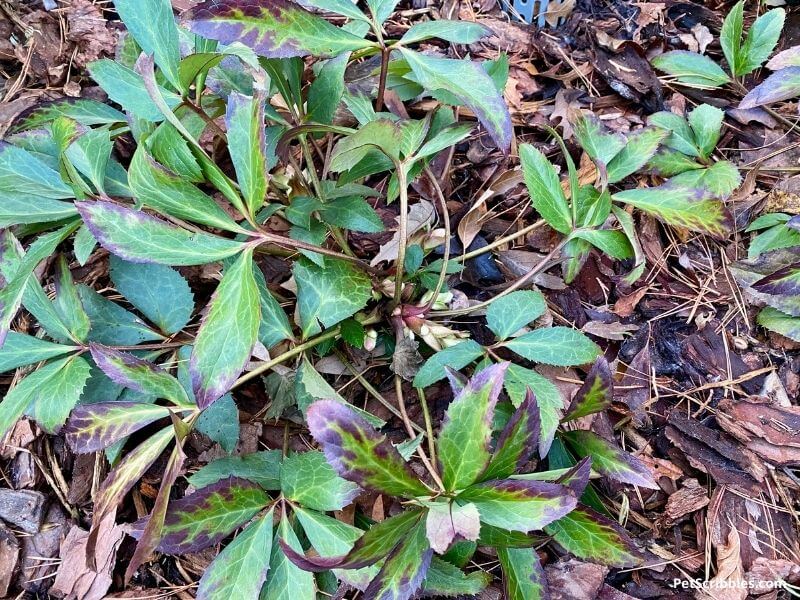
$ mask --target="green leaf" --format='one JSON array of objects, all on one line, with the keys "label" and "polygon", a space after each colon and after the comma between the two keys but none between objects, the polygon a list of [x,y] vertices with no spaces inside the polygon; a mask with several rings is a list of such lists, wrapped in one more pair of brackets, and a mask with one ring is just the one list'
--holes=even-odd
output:
[{"label": "green leaf", "polygon": [[536,551],[531,548],[498,548],[498,556],[503,574],[505,596],[506,600],[546,600],[550,597],[545,576]]},{"label": "green leaf", "polygon": [[796,341],[800,341],[800,317],[793,317],[774,308],[768,306],[761,310],[756,318],[759,325],[790,339]]},{"label": "green leaf", "polygon": [[484,26],[474,22],[451,20],[436,20],[416,23],[412,25],[400,39],[400,43],[408,45],[417,42],[432,38],[438,38],[455,44],[471,44],[490,34],[490,30]]},{"label": "green leaf", "polygon": [[240,433],[239,414],[238,407],[229,392],[217,400],[207,409],[201,412],[196,424],[196,430],[219,444],[225,452],[230,453],[235,450],[239,442]]},{"label": "green leaf", "polygon": [[571,235],[571,237],[581,239],[591,244],[606,254],[613,258],[620,260],[628,259],[633,257],[633,249],[627,237],[622,231],[614,230],[582,229],[577,229]]},{"label": "green leaf", "polygon": [[5,142],[0,142],[0,200],[6,195],[10,195],[12,199],[21,196],[33,196],[34,203],[40,198],[53,200],[73,198],[74,194],[72,188],[63,182],[58,172],[52,169],[33,154],[23,149]]},{"label": "green leaf", "polygon": [[23,194],[17,194],[13,192],[0,190],[0,227],[8,227],[14,225],[24,224],[47,223],[59,221],[69,218],[78,213],[72,203],[41,197],[34,197]]},{"label": "green leaf", "polygon": [[703,89],[714,89],[730,82],[730,78],[714,61],[707,57],[697,53],[681,50],[673,50],[657,56],[651,60],[651,64],[657,69],[675,77],[676,82],[687,86]]},{"label": "green leaf", "polygon": [[488,326],[495,334],[500,341],[504,340],[541,316],[546,310],[546,302],[541,292],[527,290],[513,292],[496,300],[489,305],[486,316]]},{"label": "green leaf", "polygon": [[[324,124],[332,124],[336,112],[345,90],[345,72],[350,56],[350,52],[346,52],[325,62],[309,88],[306,113],[309,121]],[[351,4],[350,0],[341,0],[347,4]]]},{"label": "green leaf", "polygon": [[413,381],[414,387],[425,388],[446,377],[445,366],[457,370],[462,369],[484,354],[483,348],[473,340],[465,340],[436,353],[425,362],[418,372]]},{"label": "green leaf", "polygon": [[744,97],[739,105],[739,109],[748,109],[794,98],[800,95],[800,66],[795,66],[782,69],[772,74],[765,80],[753,89]]},{"label": "green leaf", "polygon": [[374,44],[331,24],[324,19],[287,0],[270,0],[266,2],[244,4],[237,0],[207,0],[182,14],[183,24],[193,33],[228,44],[235,42],[243,42],[261,56],[268,58],[300,57],[309,55],[318,56],[335,56],[343,52],[370,47]]},{"label": "green leaf", "polygon": [[229,97],[225,119],[227,129],[228,147],[237,176],[238,182],[251,216],[255,215],[264,202],[267,190],[266,141],[264,117],[265,101],[262,96],[250,97],[233,92]]},{"label": "green leaf", "polygon": [[335,145],[331,156],[330,169],[335,172],[347,171],[354,167],[372,151],[377,149],[393,160],[399,160],[399,152],[402,141],[402,131],[397,124],[387,119],[377,119],[366,124],[354,133],[343,138]]},{"label": "green leaf", "polygon": [[474,503],[478,509],[483,523],[513,531],[527,532],[537,530],[569,513],[576,506],[577,500],[572,491],[565,486],[549,482],[514,480],[508,479],[481,483],[471,486],[459,494],[457,498],[459,502],[465,501]]},{"label": "green leaf", "polygon": [[692,110],[688,115],[687,120],[692,129],[697,147],[700,151],[700,157],[704,159],[708,158],[716,147],[721,135],[724,113],[721,109],[705,104],[701,104]]},{"label": "green leaf", "polygon": [[281,491],[285,497],[308,508],[321,511],[334,511],[342,509],[353,501],[360,491],[358,486],[337,476],[333,468],[327,463],[323,454],[315,451],[309,451],[290,455],[285,458],[281,467]]},{"label": "green leaf", "polygon": [[195,340],[190,362],[192,386],[198,405],[202,410],[229,391],[249,359],[256,341],[261,318],[260,313],[260,297],[253,273],[252,249],[246,249],[225,271]]},{"label": "green leaf", "polygon": [[786,248],[794,246],[800,246],[800,232],[796,231],[785,225],[779,225],[770,228],[753,238],[748,249],[748,258],[753,259],[765,252],[782,248]]},{"label": "green leaf", "polygon": [[566,550],[580,559],[588,560],[619,568],[631,568],[642,563],[641,555],[623,528],[588,507],[581,505],[567,515],[545,527],[545,531],[554,538],[556,542]]},{"label": "green leaf", "polygon": [[[664,145],[686,155],[694,157],[700,157],[700,150],[697,146],[694,133],[691,128],[687,120],[676,114],[665,111],[655,113],[648,118],[648,123],[671,132],[671,135],[664,141]],[[698,164],[696,168],[701,168]]]},{"label": "green leaf", "polygon": [[422,584],[432,559],[433,551],[429,546],[423,523],[419,523],[408,535],[389,555],[380,571],[364,592],[364,597],[386,600],[407,600],[413,597]]},{"label": "green leaf", "polygon": [[[57,246],[69,236],[76,228],[77,223],[70,223],[59,229],[42,235],[32,242],[24,256],[20,259],[12,277],[4,276],[6,284],[0,291],[0,347],[1,347],[10,329],[10,325],[19,309],[29,283],[37,266],[45,259],[55,252]],[[0,254],[0,260],[5,259]],[[9,239],[5,235],[4,241]]]},{"label": "green leaf", "polygon": [[310,8],[315,8],[325,12],[332,12],[349,18],[357,21],[368,22],[367,16],[350,0],[301,0],[298,4]]},{"label": "green leaf", "polygon": [[624,149],[627,139],[621,134],[608,132],[600,121],[593,113],[582,113],[573,125],[575,135],[581,146],[593,161],[606,165]]},{"label": "green leaf", "polygon": [[[162,552],[172,554],[183,554],[189,552],[194,552],[218,543],[235,529],[268,505],[270,498],[260,487],[251,482],[230,476],[171,503],[167,512],[163,528],[163,535],[158,549]],[[135,537],[144,525],[145,520],[141,520],[133,525],[131,534]]]},{"label": "green leaf", "polygon": [[4,344],[0,350],[0,373],[4,373],[20,367],[57,357],[78,350],[79,346],[73,346],[58,344],[25,334],[9,330]]},{"label": "green leaf", "polygon": [[400,51],[411,69],[416,82],[435,97],[441,99],[441,91],[445,92],[448,97],[456,99],[472,111],[500,149],[505,152],[509,151],[512,135],[512,127],[510,114],[501,94],[497,90],[483,65],[470,60],[458,60],[430,57],[401,47]]},{"label": "green leaf", "polygon": [[320,214],[324,222],[358,232],[371,233],[383,232],[384,228],[383,222],[374,208],[360,196],[347,196],[328,201],[320,207]]},{"label": "green leaf", "polygon": [[187,282],[180,273],[165,265],[137,263],[126,261],[112,254],[110,258],[110,277],[116,289],[138,310],[162,331],[167,334],[177,333],[188,323],[194,310],[194,298]]},{"label": "green leaf", "polygon": [[258,484],[263,488],[269,490],[280,490],[280,473],[282,457],[280,449],[256,452],[239,456],[231,456],[219,458],[202,467],[188,478],[189,483],[197,489],[203,488],[229,476],[250,480]]},{"label": "green leaf", "polygon": [[600,348],[580,331],[567,327],[558,326],[538,329],[503,343],[504,346],[527,359],[535,362],[558,366],[575,366],[590,363],[600,355]]},{"label": "green leaf", "polygon": [[560,184],[559,177],[554,167],[540,151],[531,145],[525,144],[520,146],[519,151],[525,183],[532,202],[537,211],[553,229],[564,234],[569,234],[572,229],[572,218],[566,198]]},{"label": "green leaf", "polygon": [[651,159],[647,165],[648,169],[663,177],[670,177],[687,171],[700,169],[704,166],[696,162],[690,157],[680,152],[669,150],[662,148]]},{"label": "green leaf", "polygon": [[169,81],[180,90],[180,81],[178,71],[180,59],[178,31],[172,11],[172,6],[169,0],[115,0],[114,4],[116,9],[127,29],[133,36],[140,47],[145,53],[153,55],[156,63]]},{"label": "green leaf", "polygon": [[90,322],[81,302],[68,265],[63,255],[58,258],[57,271],[54,279],[55,295],[53,307],[60,321],[67,327],[73,340],[83,342],[85,341],[90,329]]},{"label": "green leaf", "polygon": [[176,378],[154,364],[127,353],[93,343],[90,348],[95,363],[112,381],[141,393],[169,400],[178,405],[189,405],[190,401],[185,391]]},{"label": "green leaf", "polygon": [[[118,104],[138,118],[151,122],[160,122],[164,120],[164,116],[156,104],[151,100],[141,77],[132,69],[109,59],[100,59],[89,64],[88,69],[91,76],[108,95],[111,100]],[[161,88],[162,95],[167,105],[171,109],[176,108],[182,101],[178,94]]]},{"label": "green leaf", "polygon": [[663,185],[658,187],[642,188],[622,191],[612,196],[613,200],[626,203],[658,218],[671,225],[709,234],[722,239],[728,237],[731,219],[724,205],[716,199],[710,198],[706,190],[694,188],[685,188],[678,186]]},{"label": "green leaf", "polygon": [[260,595],[260,600],[313,600],[317,599],[315,579],[312,573],[302,570],[290,561],[283,550],[284,545],[297,552],[302,552],[302,546],[297,536],[294,532],[288,520],[284,517],[279,523],[277,533],[274,539],[270,563],[270,575]]},{"label": "green leaf", "polygon": [[609,183],[616,183],[637,172],[654,156],[659,146],[669,134],[665,131],[655,127],[648,127],[639,130],[628,136],[626,143],[620,152],[607,163],[607,175]]},{"label": "green leaf", "polygon": [[438,456],[441,467],[442,478],[447,492],[465,488],[475,482],[488,464],[490,459],[489,445],[492,432],[492,419],[508,363],[500,363],[486,368],[475,375],[458,394],[447,410],[438,439]]},{"label": "green leaf", "polygon": [[205,179],[203,172],[188,143],[179,131],[171,124],[166,121],[157,126],[154,132],[147,137],[144,143],[151,156],[159,163],[180,177],[182,182],[202,183]]},{"label": "green leaf", "polygon": [[592,460],[592,468],[599,473],[621,482],[652,489],[659,489],[649,468],[641,461],[593,432],[582,430],[572,430],[564,433],[564,440],[576,454],[580,458],[589,456]]},{"label": "green leaf", "polygon": [[565,422],[600,412],[612,404],[613,398],[613,382],[609,365],[606,359],[601,356],[597,360],[588,374],[585,381],[575,394],[563,418]]},{"label": "green leaf", "polygon": [[66,148],[64,155],[76,169],[90,181],[96,190],[106,195],[105,182],[110,156],[114,143],[111,139],[108,129],[102,128],[86,130]]},{"label": "green leaf", "polygon": [[268,349],[284,339],[293,339],[292,327],[286,314],[276,299],[268,289],[264,276],[260,268],[254,269],[254,274],[260,297],[261,315],[261,323],[259,328],[258,339]]},{"label": "green leaf", "polygon": [[741,69],[745,58],[741,50],[741,44],[744,27],[744,1],[739,1],[729,12],[724,20],[722,28],[720,32],[720,43],[731,73],[735,76],[741,75]]},{"label": "green leaf", "polygon": [[777,45],[785,20],[785,9],[777,8],[766,12],[756,19],[749,31],[741,50],[741,63],[737,65],[738,69],[733,75],[740,76],[748,74],[762,66]]},{"label": "green leaf", "polygon": [[182,177],[168,170],[154,161],[148,154],[143,146],[139,146],[132,159],[128,173],[131,190],[137,199],[145,205],[163,214],[221,229],[237,232],[242,231],[241,227],[210,197]]},{"label": "green leaf", "polygon": [[528,388],[534,392],[539,410],[540,429],[539,442],[539,453],[542,458],[546,456],[554,438],[555,432],[559,425],[564,403],[556,386],[545,377],[533,370],[512,364],[508,369],[504,384],[506,391],[515,407],[520,408],[525,401]]},{"label": "green leaf", "polygon": [[491,575],[479,570],[466,574],[456,566],[447,561],[434,556],[428,569],[423,586],[424,596],[448,597],[453,596],[477,596],[487,587],[491,580]]},{"label": "green leaf", "polygon": [[427,141],[415,152],[415,156],[419,158],[426,158],[432,156],[445,149],[453,146],[470,135],[474,128],[472,124],[466,123],[452,125],[444,128]]},{"label": "green leaf", "polygon": [[669,181],[668,185],[690,189],[704,189],[714,198],[727,199],[738,188],[742,180],[738,169],[728,161],[718,161],[709,167],[702,169],[690,170],[672,177]]},{"label": "green leaf", "polygon": [[379,434],[370,424],[345,405],[334,400],[318,400],[307,410],[306,417],[311,434],[323,448],[326,458],[340,476],[365,488],[395,496],[411,497],[427,495],[429,490],[410,470],[397,451],[383,435]]},{"label": "green leaf", "polygon": [[89,364],[82,357],[75,355],[52,361],[21,380],[7,393],[0,404],[0,437],[4,436],[21,416],[27,411],[46,432],[55,433],[64,422],[72,408],[77,402],[89,374]]},{"label": "green leaf", "polygon": [[273,508],[246,528],[230,543],[221,551],[205,571],[199,583],[197,594],[197,598],[204,600],[230,600],[234,598],[253,599],[257,598],[268,573],[272,548]]},{"label": "green leaf", "polygon": [[333,326],[364,308],[371,297],[372,289],[370,278],[364,273],[351,264],[340,260],[327,258],[323,269],[307,260],[301,260],[296,263],[293,270],[298,289],[298,297],[297,301],[303,336],[307,337],[321,331],[321,325],[328,328]]},{"label": "green leaf", "polygon": [[83,306],[90,318],[91,326],[88,339],[95,342],[112,345],[134,345],[148,341],[162,341],[164,337],[151,329],[138,317],[117,304],[99,294],[95,290],[80,284],[78,291]]},{"label": "green leaf", "polygon": [[98,242],[111,253],[131,262],[151,262],[170,265],[196,265],[219,261],[238,253],[245,247],[242,243],[200,232],[193,232],[177,227],[157,218],[114,202],[99,201],[76,202],[79,213]]},{"label": "green leaf", "polygon": [[394,11],[399,1],[400,0],[366,0],[369,10],[377,24],[382,25]]}]

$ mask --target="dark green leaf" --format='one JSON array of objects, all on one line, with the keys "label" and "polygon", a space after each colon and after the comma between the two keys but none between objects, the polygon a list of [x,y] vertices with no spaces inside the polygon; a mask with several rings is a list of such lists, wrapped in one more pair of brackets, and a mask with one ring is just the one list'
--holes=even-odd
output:
[{"label": "dark green leaf", "polygon": [[202,467],[188,478],[189,483],[197,489],[202,488],[230,476],[249,480],[257,483],[266,490],[280,490],[280,469],[282,458],[280,450],[269,450],[256,452],[239,456],[231,456],[219,458]]},{"label": "dark green leaf", "polygon": [[281,491],[285,497],[308,508],[325,512],[340,510],[352,502],[360,491],[358,486],[337,476],[335,471],[326,461],[322,453],[314,451],[292,454],[285,458],[281,467]]},{"label": "dark green leaf", "polygon": [[702,104],[693,109],[688,115],[687,120],[693,131],[695,142],[700,152],[700,156],[704,159],[708,158],[716,147],[716,145],[721,135],[724,113],[721,109],[706,104]]},{"label": "dark green leaf", "polygon": [[592,457],[592,468],[599,473],[621,482],[652,489],[660,489],[655,482],[653,473],[642,461],[592,432],[583,430],[575,430],[564,433],[564,439],[571,449],[580,457]]},{"label": "dark green leaf", "polygon": [[569,234],[572,229],[572,218],[566,198],[560,184],[559,177],[554,167],[541,152],[531,145],[525,144],[520,146],[519,152],[525,183],[534,206],[539,213],[552,228],[563,234]]},{"label": "dark green leaf", "polygon": [[195,340],[189,366],[194,394],[199,408],[206,408],[230,389],[249,359],[257,338],[260,322],[260,297],[253,273],[252,248],[241,253],[237,260],[226,269]]},{"label": "dark green leaf", "polygon": [[463,368],[484,354],[483,348],[473,340],[466,340],[437,352],[426,361],[416,375],[413,382],[414,386],[420,388],[425,388],[446,377],[446,366],[456,370]]},{"label": "dark green leaf", "polygon": [[548,600],[550,596],[545,575],[540,563],[539,558],[535,550],[531,548],[499,548],[498,555],[503,574],[505,596],[505,600]]},{"label": "dark green leaf", "polygon": [[35,337],[9,330],[4,344],[0,350],[0,373],[4,373],[17,368],[53,358],[78,350],[79,346],[73,346],[58,344]]},{"label": "dark green leaf", "polygon": [[[309,121],[324,124],[332,124],[334,117],[345,90],[344,74],[351,54],[346,52],[325,62],[309,88],[307,104],[307,116]],[[350,4],[350,0],[341,0],[345,3]]]}]

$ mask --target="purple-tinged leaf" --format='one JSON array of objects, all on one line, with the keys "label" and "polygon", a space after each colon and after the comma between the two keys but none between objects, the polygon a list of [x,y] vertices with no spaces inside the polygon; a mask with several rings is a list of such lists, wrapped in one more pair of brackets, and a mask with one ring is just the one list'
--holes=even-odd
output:
[{"label": "purple-tinged leaf", "polygon": [[247,249],[225,270],[223,277],[212,298],[209,309],[202,322],[194,344],[189,364],[192,386],[198,406],[203,410],[228,392],[249,360],[256,341],[260,324],[260,297],[253,270],[252,249]]},{"label": "purple-tinged leaf", "polygon": [[334,56],[344,52],[370,47],[374,44],[333,25],[321,17],[288,0],[207,0],[184,13],[182,19],[184,26],[194,33],[227,44],[238,42],[253,49],[259,55],[268,58],[282,58],[308,56]]},{"label": "purple-tinged leaf", "polygon": [[606,359],[601,356],[595,362],[582,385],[575,394],[562,421],[567,421],[600,412],[609,406],[613,399],[613,383],[609,365]]},{"label": "purple-tinged leaf", "polygon": [[776,295],[791,296],[795,296],[800,295],[800,261],[779,269],[754,283],[751,287],[757,292]]},{"label": "purple-tinged leaf", "polygon": [[540,417],[539,408],[534,393],[528,388],[525,399],[509,420],[498,439],[496,447],[489,464],[480,477],[481,481],[506,478],[521,469],[530,459],[538,447],[540,431]]},{"label": "purple-tinged leaf", "polygon": [[333,569],[360,569],[374,564],[386,557],[421,521],[422,511],[418,510],[408,510],[373,525],[357,540],[348,554],[336,557],[305,556],[291,548],[288,544],[281,543],[281,548],[289,559],[299,567],[305,570],[315,572],[321,572]]},{"label": "purple-tinged leaf", "polygon": [[800,215],[797,215],[793,217],[786,223],[788,227],[789,227],[797,231],[800,231]]},{"label": "purple-tinged leaf", "polygon": [[162,531],[172,488],[183,466],[186,456],[182,448],[182,444],[178,443],[174,448],[161,480],[161,484],[153,508],[132,556],[125,570],[124,581],[127,586],[138,569],[144,562],[148,561],[158,545],[162,535]]},{"label": "purple-tinged leaf", "polygon": [[441,554],[445,553],[453,542],[459,540],[476,541],[480,531],[480,516],[474,505],[469,503],[462,505],[448,501],[428,504],[425,527],[428,541],[435,552]]},{"label": "purple-tinged leaf", "polygon": [[117,506],[128,492],[150,467],[160,455],[174,437],[174,428],[171,424],[143,442],[121,460],[111,471],[101,485],[98,492],[94,497],[94,511],[92,517],[92,525],[87,543],[87,559],[93,561],[100,524],[105,516]]},{"label": "purple-tinged leaf", "polygon": [[[247,480],[233,477],[229,477],[199,490],[179,500],[172,502],[166,514],[163,525],[163,535],[157,550],[171,554],[180,554],[199,551],[217,543],[269,504],[270,498],[260,486]],[[146,526],[147,518],[137,521],[132,527],[130,534],[138,539]]]},{"label": "purple-tinged leaf", "polygon": [[493,414],[502,386],[508,363],[499,363],[483,369],[471,379],[448,407],[438,439],[438,456],[444,485],[448,491],[452,491],[465,488],[475,482],[490,460],[489,446],[491,439]]},{"label": "purple-tinged leaf", "polygon": [[364,600],[408,600],[412,598],[421,586],[430,565],[433,554],[426,537],[424,523],[419,523],[401,543],[389,555],[380,571],[364,592]]},{"label": "purple-tinged leaf", "polygon": [[777,71],[789,67],[800,67],[800,45],[795,45],[774,55],[767,63],[765,66],[772,71]]},{"label": "purple-tinged leaf", "polygon": [[498,557],[502,569],[505,595],[504,600],[549,600],[550,596],[545,575],[536,552],[534,548],[499,548]]},{"label": "purple-tinged leaf", "polygon": [[244,247],[243,243],[200,232],[193,232],[170,224],[165,221],[115,202],[105,201],[85,201],[74,203],[79,213],[92,234],[106,250],[128,261],[143,263],[149,262],[171,265],[198,265],[222,260],[239,252]]},{"label": "purple-tinged leaf", "polygon": [[772,74],[760,84],[751,90],[742,100],[739,105],[739,109],[748,109],[794,98],[800,95],[800,66],[792,66],[780,70]]},{"label": "purple-tinged leaf", "polygon": [[579,457],[590,457],[592,461],[592,468],[599,473],[621,482],[651,489],[660,489],[656,483],[652,472],[642,461],[610,442],[592,432],[583,430],[575,430],[564,433],[564,440]]},{"label": "purple-tinged leaf", "polygon": [[112,381],[138,392],[169,400],[178,405],[188,405],[190,401],[184,389],[176,378],[172,376],[159,366],[128,353],[119,351],[93,342],[89,348],[96,364]]},{"label": "purple-tinged leaf", "polygon": [[630,568],[641,564],[642,560],[641,554],[632,541],[626,531],[614,522],[585,506],[581,505],[568,515],[545,527],[545,531],[563,548],[579,558],[618,568]]},{"label": "purple-tinged leaf", "polygon": [[410,497],[429,495],[429,490],[411,471],[395,448],[388,440],[361,417],[348,407],[334,400],[318,400],[308,408],[306,417],[311,434],[321,446],[328,461],[340,476],[364,488],[395,496]]},{"label": "purple-tinged leaf", "polygon": [[565,473],[557,480],[557,483],[564,485],[572,490],[576,497],[580,498],[588,484],[591,473],[591,457],[585,457]]},{"label": "purple-tinged leaf", "polygon": [[72,412],[63,431],[68,445],[73,452],[84,453],[94,452],[104,449],[155,421],[169,416],[169,410],[165,407],[152,404],[122,401],[113,401],[91,404],[78,405]]},{"label": "purple-tinged leaf", "polygon": [[508,530],[527,532],[539,529],[569,513],[577,505],[577,499],[571,489],[563,485],[533,480],[494,480],[471,486],[458,495],[457,499],[474,503],[480,513],[482,522]]},{"label": "purple-tinged leaf", "polygon": [[445,92],[447,99],[455,98],[470,109],[485,128],[498,147],[505,153],[509,151],[513,134],[509,110],[502,96],[495,86],[493,81],[482,64],[469,60],[457,60],[427,56],[400,46],[400,51],[411,69],[415,81],[435,97],[438,92]]}]

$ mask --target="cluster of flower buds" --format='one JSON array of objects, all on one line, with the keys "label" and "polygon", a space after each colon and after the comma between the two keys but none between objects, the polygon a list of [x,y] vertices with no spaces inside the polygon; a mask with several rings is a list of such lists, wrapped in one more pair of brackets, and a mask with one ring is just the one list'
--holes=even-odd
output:
[{"label": "cluster of flower buds", "polygon": [[432,292],[428,292],[420,301],[418,305],[403,305],[396,308],[393,313],[393,317],[400,319],[403,325],[404,333],[412,339],[419,337],[429,346],[436,351],[452,346],[469,337],[469,333],[455,330],[425,318],[425,311],[431,308],[437,310],[446,309],[453,296],[449,293],[440,293],[429,308],[428,304],[432,297]]}]

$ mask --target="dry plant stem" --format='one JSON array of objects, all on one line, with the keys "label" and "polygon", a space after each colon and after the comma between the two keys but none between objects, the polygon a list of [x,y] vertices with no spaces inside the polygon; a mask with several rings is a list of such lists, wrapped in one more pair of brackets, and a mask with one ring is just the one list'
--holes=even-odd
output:
[{"label": "dry plant stem", "polygon": [[442,260],[442,264],[436,286],[430,299],[423,311],[424,314],[430,311],[442,290],[447,273],[448,264],[450,257],[450,248],[451,228],[448,210],[442,189],[437,179],[429,167],[425,167],[425,173],[431,182],[437,194],[441,206],[442,218],[444,223],[445,235],[444,252]]},{"label": "dry plant stem", "polygon": [[407,242],[408,216],[408,186],[406,169],[404,162],[396,162],[396,170],[398,178],[400,211],[399,218],[398,234],[399,240],[398,253],[395,270],[395,281],[394,306],[400,305],[403,286],[404,264]]},{"label": "dry plant stem", "polygon": [[496,300],[520,288],[531,280],[538,274],[550,266],[550,262],[561,250],[566,242],[566,240],[561,242],[534,267],[526,274],[518,279],[510,286],[495,296],[485,301],[467,308],[461,309],[431,312],[429,316],[434,317],[448,317],[465,315],[488,306]]},{"label": "dry plant stem", "polygon": [[[401,413],[401,417],[406,428],[408,434],[412,440],[415,436],[413,427],[406,410],[402,388],[402,380],[399,375],[395,375],[395,389],[399,408]],[[418,446],[417,453],[421,460],[441,492],[446,489],[445,488],[434,466],[428,458],[422,446]]]},{"label": "dry plant stem", "polygon": [[[275,366],[284,362],[325,341],[336,337],[340,332],[340,327],[337,326],[296,346],[239,377],[230,389],[234,389],[271,369]],[[379,322],[380,318],[374,316],[366,319],[361,323],[364,325],[371,325]]]},{"label": "dry plant stem", "polygon": [[428,438],[428,442],[429,450],[433,464],[437,464],[437,457],[435,441],[433,433],[432,422],[426,397],[422,388],[416,388],[418,393],[418,398],[423,411],[425,426]]}]

